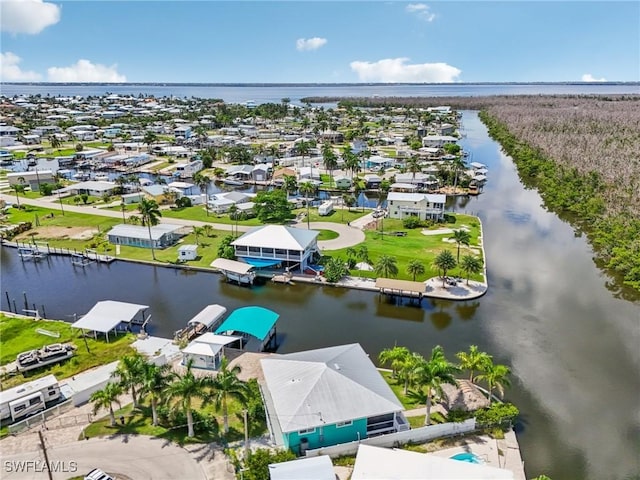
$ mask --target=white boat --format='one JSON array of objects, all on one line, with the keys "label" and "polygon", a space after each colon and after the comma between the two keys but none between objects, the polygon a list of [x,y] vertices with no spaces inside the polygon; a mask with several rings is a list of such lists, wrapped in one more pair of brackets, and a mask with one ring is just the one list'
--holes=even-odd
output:
[{"label": "white boat", "polygon": [[241,186],[244,185],[244,182],[234,177],[227,177],[223,179],[223,183],[227,185],[237,186]]},{"label": "white boat", "polygon": [[70,344],[55,343],[46,346],[39,350],[30,350],[17,355],[16,364],[18,371],[22,372],[31,370],[55,363],[65,360],[74,355],[75,351],[75,347]]}]

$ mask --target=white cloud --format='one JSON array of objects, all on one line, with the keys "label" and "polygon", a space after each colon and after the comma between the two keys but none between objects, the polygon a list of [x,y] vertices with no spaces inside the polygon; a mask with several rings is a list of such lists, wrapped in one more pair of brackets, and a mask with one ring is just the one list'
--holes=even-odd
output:
[{"label": "white cloud", "polygon": [[582,75],[582,81],[585,82],[604,82],[608,81],[604,78],[599,78],[601,79],[595,78],[591,75],[593,74],[587,73]]},{"label": "white cloud", "polygon": [[32,71],[22,71],[19,65],[22,59],[10,51],[5,53],[0,53],[0,79],[3,81],[40,81],[41,75]]},{"label": "white cloud", "polygon": [[33,34],[38,34],[48,26],[56,24],[60,19],[60,7],[52,3],[46,3],[41,0],[2,0],[0,3],[1,14],[0,25],[0,31],[16,34],[20,33]]},{"label": "white cloud", "polygon": [[94,64],[85,59],[80,59],[77,63],[68,67],[51,67],[47,69],[48,80],[52,82],[88,82],[111,83],[121,83],[126,82],[126,77],[117,72],[117,65],[107,66],[99,64]]},{"label": "white cloud", "polygon": [[307,39],[301,38],[296,41],[296,49],[299,51],[303,51],[316,50],[323,46],[327,43],[327,38],[314,37]]},{"label": "white cloud", "polygon": [[383,59],[376,62],[355,61],[350,63],[351,69],[358,74],[360,81],[372,82],[399,83],[420,83],[424,82],[435,83],[447,83],[457,81],[457,77],[462,73],[460,69],[443,63],[408,64],[409,58],[396,58],[394,59]]},{"label": "white cloud", "polygon": [[436,15],[430,11],[430,7],[428,5],[421,3],[416,4],[408,4],[405,9],[409,13],[413,14],[420,19],[428,22],[432,22],[436,17]]}]

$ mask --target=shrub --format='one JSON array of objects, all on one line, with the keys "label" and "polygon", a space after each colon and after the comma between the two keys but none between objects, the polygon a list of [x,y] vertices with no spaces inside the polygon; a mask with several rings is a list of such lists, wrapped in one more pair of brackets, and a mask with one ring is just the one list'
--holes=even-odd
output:
[{"label": "shrub", "polygon": [[413,229],[418,228],[422,226],[422,222],[419,218],[415,217],[407,217],[403,219],[403,224],[404,228],[411,229]]},{"label": "shrub", "polygon": [[491,406],[477,411],[476,416],[477,423],[481,426],[502,426],[506,425],[510,426],[520,413],[517,407],[510,403],[493,403]]}]

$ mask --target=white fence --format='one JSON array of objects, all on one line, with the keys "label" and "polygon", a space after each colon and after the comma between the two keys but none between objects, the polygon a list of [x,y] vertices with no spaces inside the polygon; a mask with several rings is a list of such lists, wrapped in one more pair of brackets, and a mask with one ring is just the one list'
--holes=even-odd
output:
[{"label": "white fence", "polygon": [[359,444],[364,444],[382,447],[396,447],[408,443],[421,443],[438,438],[458,435],[474,431],[476,427],[475,417],[460,423],[448,423],[432,425],[395,433],[373,437],[362,440],[306,451],[306,456],[309,457],[323,455],[328,455],[334,457],[345,455],[352,455],[357,452]]},{"label": "white fence", "polygon": [[16,434],[34,427],[37,426],[41,426],[47,420],[54,416],[60,415],[60,414],[70,410],[74,407],[73,400],[69,399],[37,414],[19,422],[13,423],[8,426],[9,433]]}]

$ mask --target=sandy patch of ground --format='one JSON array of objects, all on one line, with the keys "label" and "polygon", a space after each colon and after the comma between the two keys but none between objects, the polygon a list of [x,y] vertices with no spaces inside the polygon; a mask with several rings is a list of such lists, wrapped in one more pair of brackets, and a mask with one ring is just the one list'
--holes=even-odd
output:
[{"label": "sandy patch of ground", "polygon": [[85,227],[71,227],[49,226],[45,226],[41,227],[37,227],[17,237],[18,240],[25,240],[30,239],[32,235],[36,238],[49,238],[47,239],[55,238],[81,240],[91,239],[96,234],[100,232],[96,229],[88,229]]}]

